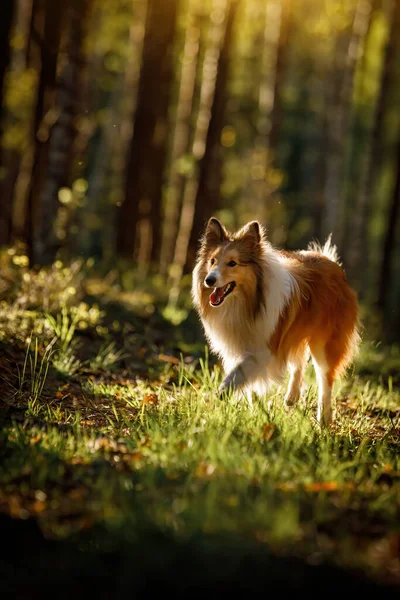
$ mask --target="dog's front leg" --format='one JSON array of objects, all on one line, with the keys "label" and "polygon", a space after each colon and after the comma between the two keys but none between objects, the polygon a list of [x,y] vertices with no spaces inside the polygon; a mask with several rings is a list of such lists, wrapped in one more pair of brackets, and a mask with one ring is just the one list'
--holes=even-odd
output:
[{"label": "dog's front leg", "polygon": [[261,351],[263,352],[248,353],[239,360],[233,369],[229,371],[219,388],[219,392],[222,393],[226,391],[236,391],[250,384],[256,379],[261,378],[266,379],[266,373],[267,365],[271,356],[269,351]]}]

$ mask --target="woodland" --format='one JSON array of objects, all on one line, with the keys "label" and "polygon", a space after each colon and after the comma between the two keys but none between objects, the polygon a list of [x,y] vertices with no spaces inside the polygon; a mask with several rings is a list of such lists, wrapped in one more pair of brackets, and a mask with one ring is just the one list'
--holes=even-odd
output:
[{"label": "woodland", "polygon": [[[0,13],[0,524],[5,540],[0,559],[0,587],[11,599],[93,593],[102,598],[169,592],[177,594],[321,590],[399,594],[400,577],[400,0],[30,0],[1,0]],[[218,360],[210,354],[190,297],[192,273],[205,223],[214,215],[231,231],[254,219],[263,224],[269,241],[279,249],[296,250],[332,235],[349,282],[358,294],[362,329],[360,353],[335,392],[336,422],[326,431],[315,422],[316,386],[312,371],[307,371],[307,391],[290,414],[283,407],[280,387],[252,407],[232,397],[221,403],[216,392],[223,373]]]}]

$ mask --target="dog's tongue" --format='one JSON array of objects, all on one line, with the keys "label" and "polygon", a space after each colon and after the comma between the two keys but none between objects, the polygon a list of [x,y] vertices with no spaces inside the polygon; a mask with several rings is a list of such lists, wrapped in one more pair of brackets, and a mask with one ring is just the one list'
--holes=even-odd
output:
[{"label": "dog's tongue", "polygon": [[216,289],[215,287],[210,295],[210,300],[212,304],[215,304],[219,302],[224,293],[223,287],[217,287]]}]

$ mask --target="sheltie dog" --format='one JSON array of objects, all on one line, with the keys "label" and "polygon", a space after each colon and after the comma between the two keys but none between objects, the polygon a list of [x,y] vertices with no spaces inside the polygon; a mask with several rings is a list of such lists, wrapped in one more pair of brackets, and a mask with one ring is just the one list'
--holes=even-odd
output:
[{"label": "sheltie dog", "polygon": [[319,389],[317,418],[322,425],[329,425],[332,420],[331,396],[333,383],[351,361],[358,346],[358,304],[356,295],[347,282],[345,274],[338,262],[337,249],[328,238],[323,248],[313,242],[306,251],[288,252],[275,249],[267,240],[263,229],[257,221],[250,222],[233,235],[215,218],[211,218],[206,227],[193,274],[192,293],[193,301],[201,319],[211,349],[221,357],[226,375],[219,392],[244,390],[251,399],[251,393],[264,394],[272,383],[280,380],[288,367],[290,379],[284,403],[289,406],[297,402],[301,394],[305,366],[311,353]]}]

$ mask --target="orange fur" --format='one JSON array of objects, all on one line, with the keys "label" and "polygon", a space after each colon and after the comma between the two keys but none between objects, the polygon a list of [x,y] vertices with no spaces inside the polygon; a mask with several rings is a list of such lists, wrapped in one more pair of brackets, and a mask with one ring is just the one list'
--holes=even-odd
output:
[{"label": "orange fur", "polygon": [[[227,375],[221,387],[262,392],[271,380],[278,380],[288,366],[292,372],[286,404],[293,404],[299,397],[306,360],[310,351],[317,373],[320,391],[318,417],[321,422],[328,424],[332,417],[330,394],[333,383],[351,361],[358,346],[358,305],[355,292],[348,285],[344,271],[337,263],[336,248],[328,241],[323,248],[314,245],[307,251],[290,253],[276,250],[266,240],[262,228],[254,221],[235,234],[229,234],[216,219],[211,219],[206,229],[193,278],[193,298],[212,348],[222,357]],[[215,279],[216,287],[211,294],[209,283]],[[212,301],[221,303],[212,305]]]},{"label": "orange fur", "polygon": [[344,272],[341,267],[324,256],[314,253],[304,256],[292,253],[289,257],[290,262],[288,266],[298,285],[298,292],[289,302],[280,318],[278,325],[270,341],[270,348],[284,365],[303,351],[304,345],[308,345],[312,355],[317,355],[324,350],[329,369],[329,378],[333,381],[336,375],[340,375],[352,359],[357,347],[358,339],[356,325],[358,318],[358,305],[356,295],[347,282]]}]

